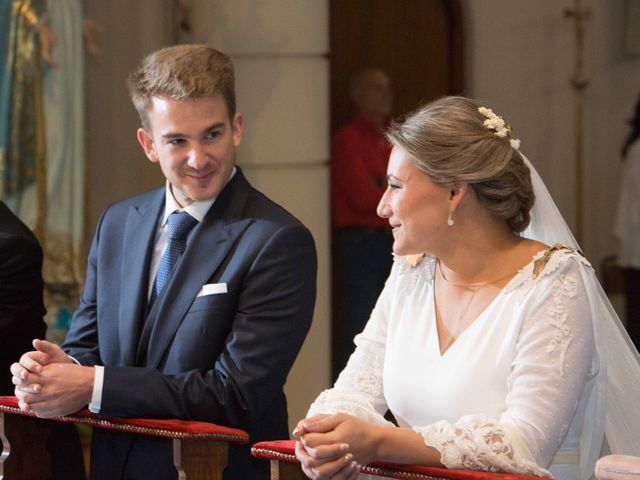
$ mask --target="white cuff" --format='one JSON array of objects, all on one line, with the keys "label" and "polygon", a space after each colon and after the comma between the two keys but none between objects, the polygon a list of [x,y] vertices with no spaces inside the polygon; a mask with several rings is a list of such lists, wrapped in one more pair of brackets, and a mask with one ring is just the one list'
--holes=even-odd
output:
[{"label": "white cuff", "polygon": [[104,366],[94,366],[94,382],[92,395],[91,402],[89,405],[89,410],[94,413],[100,413],[102,395],[104,375]]},{"label": "white cuff", "polygon": [[81,365],[81,364],[78,360],[73,357],[69,355],[66,356],[73,361],[76,365]]}]

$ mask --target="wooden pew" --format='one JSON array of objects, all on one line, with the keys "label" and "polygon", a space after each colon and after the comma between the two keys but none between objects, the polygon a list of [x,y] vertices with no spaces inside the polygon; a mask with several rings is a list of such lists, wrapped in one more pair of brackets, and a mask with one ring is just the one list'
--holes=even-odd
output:
[{"label": "wooden pew", "polygon": [[[397,464],[386,462],[373,462],[362,469],[361,473],[379,476],[385,478],[421,480],[544,480],[543,478],[516,474],[463,470],[454,470],[442,468]],[[291,440],[258,442],[252,448],[252,455],[257,458],[271,461],[271,480],[303,480],[307,478],[302,472],[294,453],[295,441]]]},{"label": "wooden pew", "polygon": [[173,439],[173,458],[178,480],[221,480],[223,471],[227,464],[229,444],[246,444],[249,438],[247,433],[241,430],[208,423],[177,420],[159,420],[124,418],[101,418],[85,409],[72,415],[47,419],[39,419],[32,413],[20,411],[16,397],[0,397],[0,437],[3,447],[0,459],[0,480],[48,480],[51,476],[51,461],[46,445],[52,422],[65,422],[115,430],[144,435],[156,436]]}]

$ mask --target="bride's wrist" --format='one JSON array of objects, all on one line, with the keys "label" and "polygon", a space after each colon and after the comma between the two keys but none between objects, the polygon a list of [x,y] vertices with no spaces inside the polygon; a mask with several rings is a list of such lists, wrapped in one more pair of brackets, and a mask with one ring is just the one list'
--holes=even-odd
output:
[{"label": "bride's wrist", "polygon": [[395,427],[381,426],[377,425],[373,427],[371,439],[372,445],[372,455],[374,460],[379,461],[388,461],[394,456],[393,451],[393,446],[394,442],[392,437],[395,430],[399,430]]}]

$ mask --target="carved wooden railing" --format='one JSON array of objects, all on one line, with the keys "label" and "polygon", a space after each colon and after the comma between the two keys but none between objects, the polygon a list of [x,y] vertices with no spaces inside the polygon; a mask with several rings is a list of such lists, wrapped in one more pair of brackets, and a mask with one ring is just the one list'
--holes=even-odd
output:
[{"label": "carved wooden railing", "polygon": [[[455,470],[443,468],[396,464],[387,462],[375,462],[363,467],[361,473],[379,476],[385,478],[420,480],[545,480],[540,477],[533,477],[524,475],[504,473],[495,473],[465,470]],[[271,480],[302,480],[308,478],[302,473],[299,463],[294,454],[295,441],[291,440],[258,442],[252,448],[252,455],[257,458],[271,461]]]},{"label": "carved wooden railing", "polygon": [[173,460],[179,480],[221,480],[223,471],[227,464],[229,444],[247,444],[249,436],[245,431],[209,423],[177,420],[159,420],[124,418],[101,418],[85,409],[72,415],[44,420],[38,418],[32,413],[19,410],[16,397],[0,397],[0,436],[3,447],[0,463],[0,480],[45,480],[51,478],[51,460],[46,444],[52,421],[86,425],[96,428],[103,428],[144,435],[173,439]]}]

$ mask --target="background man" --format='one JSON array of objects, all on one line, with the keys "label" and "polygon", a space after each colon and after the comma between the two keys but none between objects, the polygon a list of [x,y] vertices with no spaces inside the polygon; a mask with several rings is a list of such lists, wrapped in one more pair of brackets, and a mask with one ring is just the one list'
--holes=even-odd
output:
[{"label": "background man", "polygon": [[363,329],[391,268],[392,260],[391,249],[393,241],[387,221],[376,214],[376,207],[386,187],[386,169],[391,148],[382,133],[391,113],[393,98],[389,79],[385,72],[377,68],[367,68],[358,73],[351,79],[350,92],[352,101],[357,110],[354,119],[335,134],[332,144],[331,169],[331,189],[335,245],[337,257],[342,306],[342,314],[336,325],[336,346],[333,357],[333,374],[334,380],[345,365],[354,348],[353,337]]},{"label": "background man", "polygon": [[[101,217],[91,250],[85,289],[62,350],[46,342],[35,342],[37,351],[26,353],[12,368],[22,408],[47,416],[71,413],[90,402],[90,408],[104,416],[174,418],[210,421],[249,430],[251,441],[288,437],[286,402],[282,387],[310,326],[315,298],[316,258],[312,235],[298,220],[250,186],[234,160],[242,137],[244,117],[235,108],[233,65],[228,57],[207,46],[184,45],[166,48],[149,55],[129,80],[129,90],[142,122],[137,138],[150,161],[159,163],[167,180],[166,187],[111,205]],[[100,430],[95,432],[92,453],[92,478],[176,479],[169,441]],[[268,464],[252,461],[247,447],[232,447],[225,479],[268,479]],[[83,365],[72,364],[67,354]]]}]

